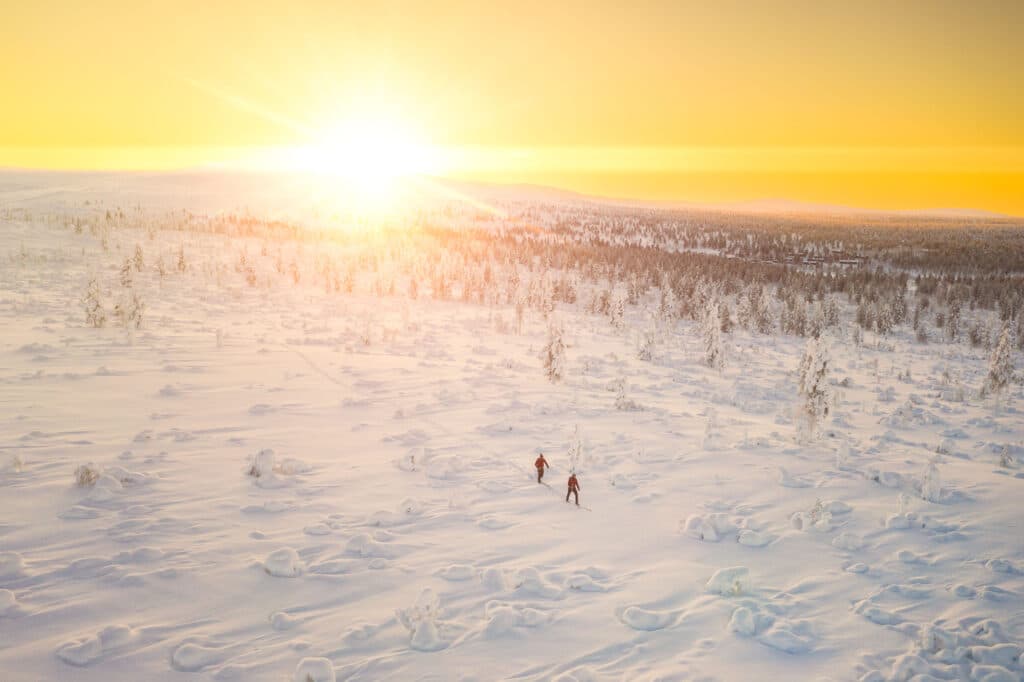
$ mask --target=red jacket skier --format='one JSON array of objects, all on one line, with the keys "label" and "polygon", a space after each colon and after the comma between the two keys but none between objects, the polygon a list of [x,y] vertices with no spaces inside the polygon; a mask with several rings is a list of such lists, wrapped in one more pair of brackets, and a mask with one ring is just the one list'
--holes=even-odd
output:
[{"label": "red jacket skier", "polygon": [[579,495],[578,495],[580,488],[577,478],[574,472],[572,472],[568,480],[568,488],[566,498],[566,502],[568,502],[570,494],[574,495],[576,505],[579,506]]},{"label": "red jacket skier", "polygon": [[537,482],[540,483],[542,482],[542,478],[546,467],[550,468],[547,461],[544,457],[542,452],[535,461],[535,466],[537,470]]}]

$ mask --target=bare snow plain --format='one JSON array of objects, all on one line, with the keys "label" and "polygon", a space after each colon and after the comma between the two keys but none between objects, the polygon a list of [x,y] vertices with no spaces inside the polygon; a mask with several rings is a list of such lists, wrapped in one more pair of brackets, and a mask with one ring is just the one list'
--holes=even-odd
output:
[{"label": "bare snow plain", "polygon": [[[564,380],[548,382],[538,357],[549,327],[531,310],[517,331],[514,307],[372,293],[358,283],[352,292],[327,292],[314,281],[316,246],[287,244],[305,281],[252,287],[236,265],[240,250],[260,254],[260,239],[184,233],[131,224],[98,236],[35,209],[0,218],[0,675],[5,682],[48,680],[649,680],[1020,680],[1024,674],[1024,420],[1017,408],[1020,387],[999,407],[942,389],[951,368],[969,386],[981,382],[987,354],[959,345],[921,345],[898,333],[879,346],[835,342],[831,370],[838,400],[819,440],[805,445],[795,440],[796,369],[805,340],[731,332],[723,372],[704,366],[695,324],[681,321],[665,331],[649,361],[637,358],[635,330],[644,324],[644,309],[630,305],[620,332],[576,306],[558,307],[566,348]],[[110,316],[120,268],[140,244],[147,265],[130,275],[146,306],[141,328],[86,326],[81,298],[96,277]],[[569,449],[578,446],[582,510],[564,501]],[[553,465],[542,486],[535,483],[532,462],[541,450]],[[189,259],[184,273],[174,268],[182,242]],[[159,253],[170,274],[153,271]]]}]

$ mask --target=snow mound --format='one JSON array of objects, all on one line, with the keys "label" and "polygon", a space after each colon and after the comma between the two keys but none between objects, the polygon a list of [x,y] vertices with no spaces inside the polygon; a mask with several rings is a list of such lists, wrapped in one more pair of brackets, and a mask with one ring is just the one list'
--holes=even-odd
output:
[{"label": "snow mound", "polygon": [[0,453],[0,473],[20,473],[23,469],[24,465],[24,461],[20,454],[16,453],[9,454],[5,453]]},{"label": "snow mound", "polygon": [[563,591],[559,588],[544,579],[536,569],[532,567],[528,567],[520,570],[517,575],[516,582],[516,590],[523,593],[539,597],[550,599],[557,599],[563,597]]},{"label": "snow mound", "polygon": [[500,601],[490,601],[485,606],[485,615],[488,620],[483,630],[484,636],[491,639],[502,637],[514,632],[516,628],[532,628],[540,626],[548,620],[547,614],[534,608],[520,606]]},{"label": "snow mound", "polygon": [[772,628],[765,632],[759,637],[759,641],[765,645],[788,654],[800,654],[812,650],[814,641],[800,624],[791,625],[791,624],[776,623]]},{"label": "snow mound", "polygon": [[0,579],[13,578],[22,575],[24,568],[24,563],[21,555],[15,552],[0,552]]},{"label": "snow mound", "polygon": [[453,564],[442,569],[437,573],[443,579],[451,581],[464,581],[472,579],[476,576],[476,570],[472,565],[464,564]]},{"label": "snow mound", "polygon": [[71,665],[80,666],[85,666],[100,658],[107,651],[124,645],[136,638],[136,632],[131,628],[125,625],[112,625],[105,628],[94,635],[81,639],[67,642],[58,647],[56,654],[59,659]]},{"label": "snow mound", "polygon": [[769,544],[775,540],[775,536],[765,532],[756,531],[749,529],[742,529],[738,535],[737,540],[740,544],[751,547],[763,547]]},{"label": "snow mound", "polygon": [[740,635],[746,637],[754,636],[757,631],[757,622],[754,611],[747,607],[738,607],[733,613],[727,627],[729,631]]},{"label": "snow mound", "polygon": [[690,537],[709,542],[718,542],[721,538],[737,532],[737,526],[723,513],[714,513],[705,515],[690,515],[683,524],[682,532]]},{"label": "snow mound", "polygon": [[297,552],[292,548],[288,547],[284,547],[273,552],[267,557],[263,564],[264,571],[271,576],[290,578],[300,576],[305,568]]},{"label": "snow mound", "polygon": [[205,646],[190,642],[181,644],[172,652],[171,665],[176,670],[184,672],[198,672],[209,666],[219,663],[224,658],[224,649],[217,647]]},{"label": "snow mound", "polygon": [[838,549],[849,551],[855,551],[860,549],[863,545],[863,540],[857,535],[851,532],[844,531],[832,539],[832,545]]},{"label": "snow mound", "polygon": [[272,614],[269,620],[273,629],[277,631],[284,631],[292,628],[299,622],[287,612],[279,611]]},{"label": "snow mound", "polygon": [[336,678],[334,669],[329,659],[325,658],[315,658],[311,657],[302,659],[297,666],[293,676],[293,682],[335,682]]},{"label": "snow mound", "polygon": [[784,487],[795,488],[802,488],[811,487],[813,484],[802,478],[790,475],[784,467],[778,467],[777,475],[777,479],[780,485]]},{"label": "snow mound", "polygon": [[635,630],[650,631],[660,630],[670,625],[675,619],[675,614],[671,612],[649,610],[636,606],[630,606],[625,609],[622,614],[622,619],[624,623]]},{"label": "snow mound", "polygon": [[718,569],[705,585],[705,592],[725,596],[732,596],[742,594],[749,585],[749,569],[741,566]]},{"label": "snow mound", "polygon": [[13,592],[7,589],[0,589],[0,616],[3,616],[17,608],[17,601]]},{"label": "snow mound", "polygon": [[507,588],[507,584],[504,572],[499,568],[495,567],[491,567],[484,570],[481,576],[481,582],[485,588],[493,592],[504,592]]}]

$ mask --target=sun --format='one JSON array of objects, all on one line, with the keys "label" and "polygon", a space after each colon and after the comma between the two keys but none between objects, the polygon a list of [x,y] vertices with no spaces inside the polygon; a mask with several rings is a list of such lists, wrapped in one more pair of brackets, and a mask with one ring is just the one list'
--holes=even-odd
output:
[{"label": "sun", "polygon": [[332,126],[319,135],[315,142],[300,150],[298,162],[305,170],[335,179],[365,199],[371,200],[386,199],[402,180],[413,176],[433,174],[439,171],[438,153],[417,134],[413,126],[396,119],[378,116],[349,119]]},{"label": "sun", "polygon": [[443,176],[454,164],[451,150],[430,143],[413,122],[384,113],[385,109],[365,109],[360,116],[350,116],[322,126],[315,127],[304,123],[295,127],[305,140],[301,144],[250,150],[233,162],[244,169],[300,176],[309,192],[332,211],[360,218],[393,216],[415,207],[417,201],[435,185],[429,176]]}]

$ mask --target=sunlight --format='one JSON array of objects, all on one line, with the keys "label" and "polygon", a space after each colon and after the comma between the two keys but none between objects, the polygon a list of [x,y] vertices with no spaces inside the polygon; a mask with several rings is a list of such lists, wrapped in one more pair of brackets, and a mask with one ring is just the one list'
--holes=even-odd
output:
[{"label": "sunlight", "polygon": [[338,181],[363,201],[378,206],[394,200],[398,187],[402,180],[414,176],[435,173],[441,170],[438,152],[416,135],[412,126],[401,121],[384,117],[365,117],[345,121],[324,132],[314,144],[298,149],[292,160],[297,169],[323,175]]}]

